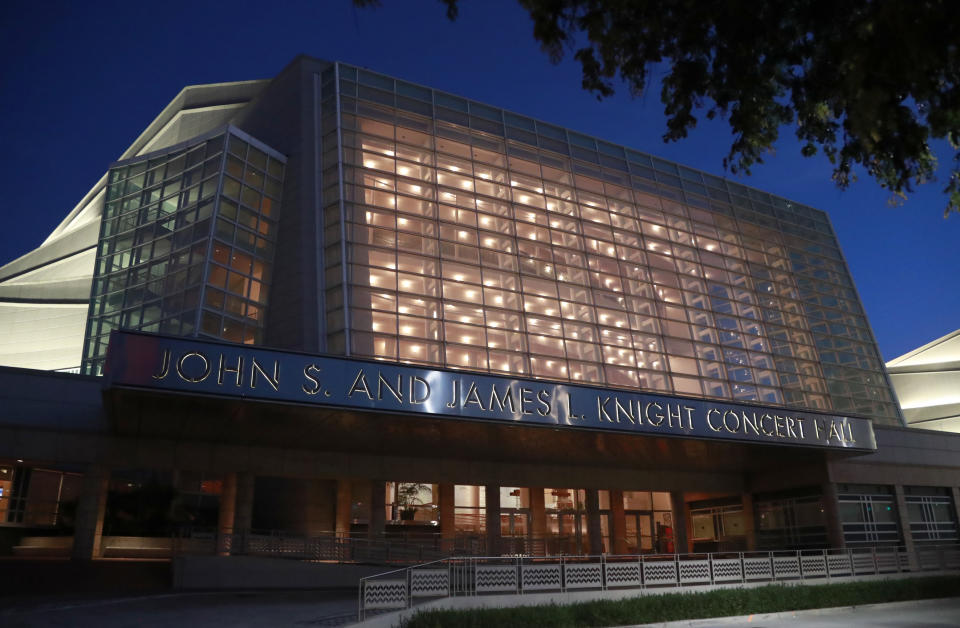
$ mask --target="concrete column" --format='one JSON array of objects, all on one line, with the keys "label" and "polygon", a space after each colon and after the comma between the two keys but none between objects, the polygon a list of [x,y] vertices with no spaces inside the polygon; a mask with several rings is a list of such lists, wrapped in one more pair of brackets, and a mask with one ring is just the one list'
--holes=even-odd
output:
[{"label": "concrete column", "polygon": [[916,570],[918,567],[916,559],[915,545],[910,528],[909,518],[903,489],[903,485],[894,485],[897,514],[899,525],[904,546],[910,558],[910,564],[911,570]]},{"label": "concrete column", "polygon": [[335,534],[337,538],[347,538],[350,534],[350,526],[352,518],[352,503],[351,484],[348,479],[337,479],[336,484],[335,525]]},{"label": "concrete column", "polygon": [[247,472],[237,472],[236,504],[234,524],[234,533],[249,534],[252,526],[255,478],[253,473]]},{"label": "concrete column", "polygon": [[829,546],[833,548],[845,548],[845,542],[843,533],[842,524],[839,513],[839,504],[837,495],[836,484],[830,482],[822,484],[822,502],[824,510],[824,516]]},{"label": "concrete column", "polygon": [[690,548],[688,542],[688,525],[687,506],[682,492],[670,492],[673,527],[675,553],[690,553]]},{"label": "concrete column", "polygon": [[610,510],[611,520],[610,525],[612,552],[615,554],[627,554],[625,516],[625,512],[623,498],[623,491],[619,490],[610,490]]},{"label": "concrete column", "polygon": [[76,560],[92,560],[100,557],[102,553],[102,532],[109,485],[110,473],[104,466],[95,464],[89,467],[84,476],[75,517],[74,532],[74,542],[72,550],[72,558]]},{"label": "concrete column", "polygon": [[547,532],[547,528],[545,508],[545,499],[544,488],[540,487],[532,487],[528,489],[530,498],[529,502],[531,514],[531,535],[534,540],[532,548],[537,555],[545,555],[547,552],[547,544],[546,540]]},{"label": "concrete column", "polygon": [[487,550],[487,555],[494,556],[500,555],[501,524],[500,519],[500,490],[498,485],[487,485],[485,488],[485,511]]},{"label": "concrete column", "polygon": [[598,489],[585,489],[585,495],[587,518],[587,523],[589,542],[589,551],[591,555],[598,555],[604,553],[599,503],[599,493]]},{"label": "concrete column", "polygon": [[746,551],[756,551],[755,517],[752,494],[748,493],[744,493],[741,498],[742,502],[744,530],[746,547]]},{"label": "concrete column", "polygon": [[236,511],[237,491],[237,473],[229,472],[224,475],[222,482],[222,489],[218,512],[217,541],[217,554],[224,556],[230,555],[232,544]]},{"label": "concrete column", "polygon": [[951,488],[951,492],[954,510],[955,521],[960,525],[960,488],[955,486]]},{"label": "concrete column", "polygon": [[455,515],[455,484],[443,483],[438,485],[439,517],[440,530],[442,545],[444,550],[452,550],[455,545],[456,532]]},{"label": "concrete column", "polygon": [[370,514],[368,529],[368,537],[372,539],[382,538],[385,532],[386,518],[385,508],[386,500],[385,496],[386,484],[384,481],[379,481],[375,480],[371,481]]},{"label": "concrete column", "polygon": [[247,553],[248,538],[252,528],[254,498],[255,476],[250,472],[238,472],[237,476],[236,489],[236,503],[234,519],[234,536],[238,541],[232,549],[234,553]]}]

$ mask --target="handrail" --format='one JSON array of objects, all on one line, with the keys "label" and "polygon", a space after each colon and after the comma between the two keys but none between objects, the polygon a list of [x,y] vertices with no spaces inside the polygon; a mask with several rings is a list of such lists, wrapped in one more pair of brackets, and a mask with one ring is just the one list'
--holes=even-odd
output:
[{"label": "handrail", "polygon": [[507,594],[521,595],[534,593],[585,590],[673,588],[796,581],[826,581],[911,572],[960,572],[960,545],[928,546],[923,545],[910,552],[901,546],[806,550],[776,550],[756,552],[727,552],[675,554],[516,556],[456,556],[361,578],[358,591],[358,620],[362,621],[370,612],[401,610],[422,602],[450,597]]},{"label": "handrail", "polygon": [[395,563],[408,564],[457,555],[514,555],[525,556],[557,554],[575,541],[575,537],[542,537],[524,536],[499,538],[492,551],[487,539],[483,537],[463,535],[447,539],[437,534],[414,535],[398,537],[384,535],[376,538],[338,536],[332,531],[310,536],[290,533],[282,530],[253,530],[244,532],[222,533],[213,528],[180,528],[170,538],[173,555],[204,554],[270,556],[295,559],[388,564]]}]

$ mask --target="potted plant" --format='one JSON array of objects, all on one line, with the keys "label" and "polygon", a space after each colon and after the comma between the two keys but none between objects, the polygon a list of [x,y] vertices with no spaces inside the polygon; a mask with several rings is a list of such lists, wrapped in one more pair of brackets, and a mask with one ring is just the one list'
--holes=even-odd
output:
[{"label": "potted plant", "polygon": [[403,521],[411,521],[415,518],[416,510],[414,507],[421,504],[420,495],[421,491],[430,489],[429,485],[422,483],[400,483],[397,488],[396,505],[399,509],[400,519]]}]

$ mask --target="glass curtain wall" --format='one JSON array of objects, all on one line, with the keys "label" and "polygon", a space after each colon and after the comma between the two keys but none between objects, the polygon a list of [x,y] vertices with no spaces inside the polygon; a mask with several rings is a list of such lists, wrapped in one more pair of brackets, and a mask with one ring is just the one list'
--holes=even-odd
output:
[{"label": "glass curtain wall", "polygon": [[[356,356],[497,373],[864,414],[885,425],[900,423],[867,322],[826,216],[822,212],[630,150],[503,111],[340,64],[339,69],[339,132],[328,131],[336,150],[325,140],[324,169],[342,169],[342,181],[324,193],[329,348]],[[333,78],[325,83],[324,99],[335,98]]]},{"label": "glass curtain wall", "polygon": [[268,291],[285,157],[231,127],[227,132],[115,165],[109,170],[106,202],[101,225],[84,352],[83,372],[100,375],[111,329],[130,329],[184,336],[208,336],[246,344],[260,343]]}]

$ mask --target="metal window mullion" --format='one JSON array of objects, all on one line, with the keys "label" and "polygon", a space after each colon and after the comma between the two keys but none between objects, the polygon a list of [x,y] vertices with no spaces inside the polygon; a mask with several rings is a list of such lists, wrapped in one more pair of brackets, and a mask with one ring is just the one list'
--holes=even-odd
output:
[{"label": "metal window mullion", "polygon": [[[325,251],[324,212],[322,200],[323,183],[322,178],[323,169],[322,156],[322,82],[319,74],[314,73],[313,78],[314,92],[313,96],[314,170],[313,183],[315,236],[318,242],[317,251],[314,259],[315,275],[315,283],[317,287],[316,303],[317,309],[317,349],[322,352],[326,352],[327,348],[325,293],[326,288],[325,273],[326,249]],[[340,88],[336,87],[334,98],[338,100]],[[339,116],[337,116],[336,122],[339,133],[340,123]]]},{"label": "metal window mullion", "polygon": [[345,343],[345,355],[349,357],[352,353],[351,322],[348,279],[346,225],[344,194],[343,161],[342,118],[340,87],[340,63],[334,63],[334,76],[335,90],[334,95],[336,111],[337,137],[338,205],[340,217],[341,259],[341,277],[342,285]]},{"label": "metal window mullion", "polygon": [[[201,282],[193,336],[198,338],[201,328],[203,308],[207,286],[213,247],[216,230],[216,223],[219,217],[220,204],[225,174],[225,166],[227,158],[232,127],[228,125],[224,132],[224,139],[222,147],[221,162],[218,177],[218,183],[211,216],[210,232],[208,236],[208,243]],[[246,155],[244,155],[244,165],[246,168]],[[229,242],[231,249],[233,248],[233,242]],[[216,337],[221,338],[220,331]],[[179,205],[175,213],[180,210]]]}]

